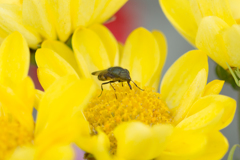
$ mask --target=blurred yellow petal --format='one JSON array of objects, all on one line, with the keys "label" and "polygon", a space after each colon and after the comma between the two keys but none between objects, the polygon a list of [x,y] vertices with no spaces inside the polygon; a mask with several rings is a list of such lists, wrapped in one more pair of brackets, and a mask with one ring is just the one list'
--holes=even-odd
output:
[{"label": "blurred yellow petal", "polygon": [[47,48],[41,48],[36,51],[35,59],[36,57],[36,62],[39,68],[40,67],[46,68],[48,69],[55,73],[61,77],[66,75],[68,74],[72,74],[78,77],[78,75],[72,66],[63,58],[58,54],[52,50]]},{"label": "blurred yellow petal", "polygon": [[14,32],[5,39],[0,48],[0,83],[2,84],[6,83],[10,83],[9,80],[12,82],[18,83],[25,78],[26,78],[28,73],[30,61],[30,55],[26,40],[23,37],[20,33],[16,32]]},{"label": "blurred yellow petal", "polygon": [[41,67],[39,67],[37,71],[38,78],[41,85],[44,90],[45,90],[51,86],[53,82],[54,83],[58,78],[59,80],[60,76],[54,72],[47,68]]},{"label": "blurred yellow petal", "polygon": [[203,51],[208,54],[208,56],[214,60],[214,61],[220,65],[225,69],[227,69],[226,61],[227,62],[229,63],[229,56],[227,55],[225,45],[221,34],[222,30],[227,28],[229,27],[226,22],[225,22],[221,19],[217,17],[211,16],[207,17],[204,17],[199,26],[198,32],[196,38],[196,46]]},{"label": "blurred yellow petal", "polygon": [[[229,97],[221,95],[211,95],[200,98],[197,102],[196,100],[195,104],[191,107],[191,109],[188,114],[187,117],[193,116],[197,117],[198,114],[202,114],[204,117],[203,113],[204,115],[205,113],[208,119],[208,116],[211,116],[211,113],[208,113],[203,110],[205,109],[206,111],[210,110],[206,108],[211,108],[214,110],[218,110],[223,109],[224,111],[223,115],[222,115],[221,119],[215,127],[216,129],[216,126],[219,130],[224,128],[229,125],[232,121],[236,110],[236,101],[233,99]],[[193,121],[194,125],[198,120],[194,121],[196,122]],[[204,123],[205,123],[202,119],[201,121]]]},{"label": "blurred yellow petal", "polygon": [[132,80],[135,81],[141,82],[142,86],[150,84],[150,80],[155,73],[156,73],[160,59],[160,53],[159,48],[157,42],[154,37],[150,32],[143,28],[138,28],[131,33],[127,39],[125,44],[120,67],[121,66],[129,70]]},{"label": "blurred yellow petal", "polygon": [[42,43],[41,47],[43,48],[47,48],[52,50],[58,54],[70,64],[79,75],[81,75],[79,71],[78,65],[75,58],[73,51],[65,44],[63,42],[52,40],[46,40]]},{"label": "blurred yellow petal", "polygon": [[195,45],[195,39],[198,27],[193,14],[191,10],[190,4],[189,0],[159,0],[160,6],[161,6],[164,13],[173,26],[175,27],[177,31],[193,45]]},{"label": "blurred yellow petal", "polygon": [[29,112],[32,112],[35,96],[35,89],[34,84],[31,78],[30,77],[26,77],[23,81],[19,82],[21,83],[16,86],[17,87],[12,88],[14,92],[24,104],[29,110]]},{"label": "blurred yellow petal", "polygon": [[19,147],[15,149],[15,150],[11,156],[9,160],[34,160],[35,158],[34,159],[35,153],[35,149],[32,147],[28,147],[22,146],[24,147]]},{"label": "blurred yellow petal", "polygon": [[220,32],[220,33],[223,38],[224,44],[225,49],[226,47],[226,53],[229,57],[229,62],[228,62],[230,66],[235,67],[240,67],[240,58],[239,54],[240,50],[240,26],[238,25],[234,25],[221,31]]},{"label": "blurred yellow petal", "polygon": [[41,42],[41,38],[39,34],[34,29],[29,26],[25,26],[22,21],[22,11],[21,6],[14,5],[0,4],[0,12],[1,16],[0,18],[1,30],[0,34],[1,38],[4,38],[9,34],[15,31],[19,31],[26,39],[26,42],[27,40],[29,46],[33,48],[37,48],[37,45]]},{"label": "blurred yellow petal", "polygon": [[44,92],[40,90],[36,89],[35,92],[35,96],[34,107],[37,111],[38,109],[38,107],[41,100],[44,94]]},{"label": "blurred yellow petal", "polygon": [[102,159],[106,160],[111,159],[110,156],[109,152],[110,144],[109,140],[106,134],[100,130],[97,130],[98,134],[92,136],[90,133],[90,127],[88,122],[84,116],[83,114],[79,115],[79,116],[81,119],[81,132],[79,137],[77,138],[75,143],[77,144],[79,148],[80,148],[88,153],[94,154],[94,157],[97,159]]},{"label": "blurred yellow petal", "polygon": [[21,5],[22,4],[22,0],[0,0],[0,3],[4,3],[11,4]]},{"label": "blurred yellow petal", "polygon": [[111,67],[112,66],[118,66],[119,64],[119,53],[118,44],[115,38],[111,32],[104,26],[99,24],[96,24],[90,27],[90,29],[96,33],[100,38],[107,52]]},{"label": "blurred yellow petal", "polygon": [[205,93],[201,96],[213,95],[211,94],[219,94],[221,91],[224,84],[224,81],[222,80],[214,80],[210,82],[206,85],[204,92]]},{"label": "blurred yellow petal", "polygon": [[203,150],[207,143],[207,139],[205,135],[197,134],[191,134],[187,132],[175,132],[170,138],[170,140],[162,153],[156,160],[181,160],[192,159],[199,156],[203,151]]},{"label": "blurred yellow petal", "polygon": [[51,24],[52,22],[54,26],[59,40],[65,42],[69,37],[72,32],[71,23],[71,15],[70,0],[48,0],[46,6],[49,10],[49,12],[47,13],[51,20]]},{"label": "blurred yellow petal", "polygon": [[[41,155],[41,159],[44,160],[73,160],[75,159],[75,155],[74,148],[72,146],[68,145],[63,146],[61,145],[62,146],[57,146],[49,147],[46,152],[43,152],[45,153],[38,156],[40,157]],[[38,157],[37,159],[39,159]]]},{"label": "blurred yellow petal", "polygon": [[172,109],[180,105],[180,100],[181,100],[188,89],[194,80],[196,76],[199,72],[200,70],[205,69],[205,70],[208,75],[208,63],[207,56],[201,51],[197,50],[193,50],[188,52],[179,58],[168,70],[164,76],[162,80],[160,91],[161,95],[162,93],[162,97],[167,103],[169,108]]},{"label": "blurred yellow petal", "polygon": [[37,146],[39,146],[39,150],[45,150],[46,148],[50,148],[51,146],[62,145],[70,144],[74,142],[79,135],[81,131],[81,122],[78,114],[71,109],[67,108],[65,108],[66,114],[66,116],[61,119],[56,119],[55,120],[56,116],[53,116],[53,112],[49,114],[49,119],[46,126],[45,127],[40,133],[35,136],[34,143]]},{"label": "blurred yellow petal", "polygon": [[[36,128],[36,135],[40,133],[39,132],[45,128],[50,121],[54,121],[56,124],[58,120],[65,118],[63,117],[70,116],[72,112],[73,114],[73,109],[77,112],[83,109],[95,90],[95,86],[92,81],[91,79],[87,79],[79,80],[73,75],[69,75],[71,76],[66,76],[56,81],[46,90],[41,102],[40,101],[39,107]],[[65,108],[67,107],[68,109]]]},{"label": "blurred yellow petal", "polygon": [[111,0],[105,8],[105,9],[98,19],[95,21],[102,23],[106,21],[107,20],[119,10],[128,0]]},{"label": "blurred yellow petal", "polygon": [[100,16],[100,15],[103,11],[104,9],[110,1],[111,0],[95,0],[94,9],[93,13],[88,23],[88,25],[92,24],[96,19],[96,18]]},{"label": "blurred yellow petal", "polygon": [[26,25],[30,26],[37,30],[41,35],[43,37],[46,39],[57,39],[56,31],[55,30],[52,19],[48,15],[50,8],[47,7],[47,1],[43,0],[44,1],[34,0],[25,0],[23,1],[22,10],[22,14],[23,24]]},{"label": "blurred yellow petal", "polygon": [[86,26],[90,19],[92,14],[93,14],[94,10],[94,8],[95,0],[86,0],[88,1],[82,0],[72,0],[71,3],[71,10],[70,8],[71,14],[71,18],[73,30],[75,30],[80,26]]},{"label": "blurred yellow petal", "polygon": [[117,140],[117,156],[120,157],[127,159],[141,159],[145,160],[148,159],[152,159],[160,155],[165,146],[168,139],[171,134],[172,134],[173,128],[171,125],[155,125],[152,127],[150,127],[140,122],[130,122],[128,123],[124,123],[120,125],[114,130],[114,134]]},{"label": "blurred yellow petal", "polygon": [[239,25],[240,19],[240,10],[239,12],[240,1],[238,0],[229,0],[230,8],[231,8],[231,12],[233,17],[237,22]]},{"label": "blurred yellow petal", "polygon": [[232,16],[229,3],[228,0],[210,0],[212,1],[206,0],[190,0],[191,7],[196,21],[199,24],[201,22],[202,18],[209,16],[216,16],[222,19],[229,25],[231,25],[236,24],[236,23]]},{"label": "blurred yellow petal", "polygon": [[75,31],[75,32],[73,36],[72,41],[73,48],[77,61],[79,65],[86,77],[87,77],[91,76],[89,74],[94,71],[106,69],[110,67],[110,63],[107,52],[103,43],[100,38],[96,33],[89,29],[85,28],[80,28]]},{"label": "blurred yellow petal", "polygon": [[224,107],[213,103],[213,104],[208,105],[207,107],[196,113],[186,118],[179,123],[176,127],[179,128],[189,131],[188,130],[195,132],[204,132],[202,131],[208,132],[210,131],[219,129],[218,126],[219,123],[222,123],[221,120],[224,114]]},{"label": "blurred yellow petal", "polygon": [[180,103],[176,110],[173,114],[174,120],[173,120],[175,124],[178,124],[186,115],[190,109],[192,105],[202,94],[204,90],[205,86],[207,82],[207,74],[205,69],[202,69],[197,75],[195,79],[194,79],[192,83],[187,90],[180,101]]},{"label": "blurred yellow petal", "polygon": [[208,135],[207,136],[207,143],[204,152],[197,158],[193,160],[215,160],[222,159],[225,154],[227,153],[228,149],[229,146],[228,141],[222,134],[221,132],[217,131],[206,134]]},{"label": "blurred yellow petal", "polygon": [[23,101],[15,94],[11,88],[4,86],[1,83],[0,86],[0,101],[4,110],[4,107],[6,107],[6,109],[12,116],[18,120],[21,125],[25,127],[28,131],[32,131],[34,126],[33,127],[34,123],[32,115],[32,109],[31,109],[23,103]]},{"label": "blurred yellow petal", "polygon": [[167,54],[167,42],[165,37],[163,33],[157,30],[153,30],[155,31],[152,31],[152,33],[154,36],[158,44],[159,49],[160,53],[160,61],[156,72],[152,78],[151,81],[150,86],[152,86],[157,90],[158,90],[161,76],[161,73],[166,60]]}]

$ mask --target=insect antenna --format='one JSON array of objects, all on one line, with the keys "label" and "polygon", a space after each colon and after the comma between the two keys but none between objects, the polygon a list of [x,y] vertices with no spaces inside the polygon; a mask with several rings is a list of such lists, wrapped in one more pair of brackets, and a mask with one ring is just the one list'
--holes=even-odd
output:
[{"label": "insect antenna", "polygon": [[136,83],[134,83],[134,81],[130,80],[135,84],[136,87],[143,91],[145,91],[139,87],[138,87]]}]

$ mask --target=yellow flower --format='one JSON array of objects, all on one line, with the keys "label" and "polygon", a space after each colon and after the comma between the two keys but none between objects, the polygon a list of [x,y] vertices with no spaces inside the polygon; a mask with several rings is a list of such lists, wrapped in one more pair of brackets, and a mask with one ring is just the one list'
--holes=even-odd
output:
[{"label": "yellow flower", "polygon": [[173,25],[191,44],[196,45],[198,49],[202,50],[217,63],[225,69],[228,69],[226,62],[232,67],[240,67],[240,58],[239,53],[240,47],[239,43],[240,37],[240,28],[238,24],[239,23],[240,15],[239,9],[240,1],[238,0],[230,0],[229,2],[226,0],[219,1],[217,0],[210,1],[206,0],[185,0],[179,1],[175,0],[171,1],[163,0],[159,0],[161,6],[165,14],[169,20]]},{"label": "yellow flower", "polygon": [[[98,98],[100,91],[96,91],[96,96],[89,102],[87,107],[83,111],[82,120],[81,124],[82,128],[79,138],[76,142],[78,146],[88,153],[86,157],[91,159],[92,155],[97,159],[160,159],[221,159],[227,151],[228,147],[227,139],[218,131],[229,125],[233,118],[236,108],[236,101],[227,96],[219,95],[224,82],[219,80],[214,80],[206,85],[208,72],[208,65],[207,56],[201,51],[197,50],[191,51],[185,54],[174,63],[164,76],[160,89],[160,94],[155,92],[158,88],[159,79],[166,56],[166,42],[164,36],[161,32],[157,31],[150,32],[143,28],[139,28],[133,31],[128,38],[124,46],[119,47],[116,41],[110,32],[104,27],[100,25],[95,25],[88,28],[80,28],[74,33],[72,41],[74,52],[61,42],[51,41],[48,40],[43,42],[42,49],[38,49],[36,53],[36,60],[39,67],[38,72],[38,76],[44,89],[48,89],[59,78],[70,74],[77,78],[81,79],[85,77],[89,77],[91,72],[104,69],[113,66],[121,66],[128,69],[130,72],[132,80],[137,81],[138,85],[144,88],[144,92],[132,84],[132,89],[131,91],[126,83],[115,83],[110,90],[104,89],[103,94]],[[92,76],[99,85],[99,80]],[[118,51],[120,47],[123,51]]]},{"label": "yellow flower", "polygon": [[35,91],[33,81],[27,76],[30,62],[30,55],[26,40],[23,37],[19,32],[14,32],[4,40],[0,48],[0,121],[0,160],[10,159],[14,160],[19,159],[60,159],[64,158],[69,159],[74,159],[74,150],[70,144],[75,140],[77,135],[80,134],[80,127],[81,117],[78,115],[89,100],[94,90],[94,86],[92,81],[87,79],[80,80],[75,78],[74,76],[66,76],[53,83],[39,101],[38,114],[36,124],[32,116],[33,106],[38,104],[34,102],[36,93],[39,97],[42,93],[39,91]]},{"label": "yellow flower", "polygon": [[41,42],[46,39],[55,40],[59,39],[61,41],[65,42],[69,38],[73,31],[80,26],[88,26],[95,23],[103,23],[113,15],[119,8],[125,4],[127,0],[86,0],[88,1],[80,0],[40,0],[23,0],[22,5],[8,4],[4,4],[5,0],[0,5],[0,16],[1,14],[0,22],[0,42],[9,34],[14,31],[19,31],[26,39],[30,48],[36,49]]},{"label": "yellow flower", "polygon": [[10,159],[11,160],[20,160],[25,159],[32,160],[39,159],[43,160],[48,159],[66,159],[70,160],[75,158],[74,150],[72,144],[81,132],[80,131],[82,126],[81,125],[82,120],[81,119],[82,110],[91,97],[92,93],[94,90],[94,86],[92,81],[87,79],[82,80],[76,79],[76,77],[69,75],[70,76],[65,76],[54,82],[46,91],[40,101],[39,105],[37,118],[34,133],[33,143],[21,147],[15,150]]}]

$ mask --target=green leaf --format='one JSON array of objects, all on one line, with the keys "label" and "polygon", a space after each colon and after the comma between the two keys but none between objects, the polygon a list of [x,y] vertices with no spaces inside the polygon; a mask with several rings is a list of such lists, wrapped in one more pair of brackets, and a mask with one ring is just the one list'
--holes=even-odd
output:
[{"label": "green leaf", "polygon": [[239,147],[240,149],[240,145],[236,144],[231,148],[231,149],[229,153],[228,158],[227,160],[233,160],[233,158],[236,147]]}]

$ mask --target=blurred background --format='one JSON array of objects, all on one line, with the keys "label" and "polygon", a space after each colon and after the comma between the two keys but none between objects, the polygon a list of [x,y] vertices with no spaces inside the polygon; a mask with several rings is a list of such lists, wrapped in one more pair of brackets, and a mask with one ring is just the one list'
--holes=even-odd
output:
[{"label": "blurred background", "polygon": [[[182,55],[190,50],[196,49],[188,43],[172,26],[166,18],[161,9],[158,0],[130,0],[116,13],[115,17],[116,19],[112,22],[105,24],[112,32],[119,42],[124,43],[128,35],[135,29],[139,27],[143,27],[151,31],[155,29],[162,31],[165,35],[167,40],[168,46],[168,54],[166,62],[163,70],[162,75],[164,75],[168,68]],[[229,149],[235,144],[239,144],[238,131],[237,113],[232,123],[226,128],[221,131],[227,138],[229,142]],[[221,92],[222,95],[226,95],[233,98],[237,100],[237,93],[229,84],[225,84]],[[216,64],[209,58],[209,69],[208,82],[218,78],[216,75],[215,70]],[[35,67],[31,67],[30,73],[36,83],[36,87],[40,89],[41,87],[37,82],[36,69]],[[237,148],[234,156],[236,160],[240,160],[240,149]],[[228,152],[223,159],[227,160]],[[36,112],[33,113],[36,114]]]}]

